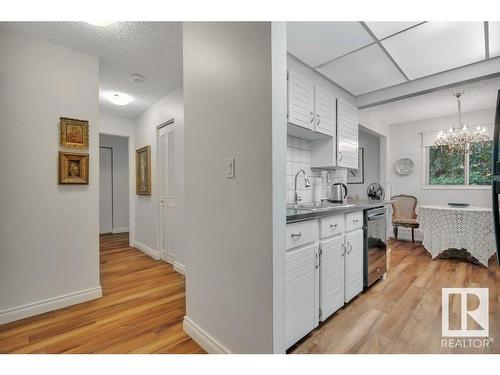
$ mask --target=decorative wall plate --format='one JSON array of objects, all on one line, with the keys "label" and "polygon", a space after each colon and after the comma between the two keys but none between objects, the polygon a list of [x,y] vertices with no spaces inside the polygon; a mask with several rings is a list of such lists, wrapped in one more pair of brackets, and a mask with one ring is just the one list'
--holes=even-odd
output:
[{"label": "decorative wall plate", "polygon": [[394,167],[396,172],[401,175],[404,176],[410,175],[412,173],[414,166],[414,164],[412,160],[408,158],[402,158],[395,162],[395,163]]}]

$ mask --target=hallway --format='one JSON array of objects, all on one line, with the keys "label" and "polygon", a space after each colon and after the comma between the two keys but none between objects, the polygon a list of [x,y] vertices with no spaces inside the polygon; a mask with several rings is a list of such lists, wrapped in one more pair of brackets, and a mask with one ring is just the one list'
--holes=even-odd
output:
[{"label": "hallway", "polygon": [[128,233],[100,236],[100,272],[103,297],[98,299],[0,326],[0,353],[204,353],[203,349],[185,334],[182,328],[182,321],[185,314],[185,278],[173,270],[172,266],[164,262],[154,260],[140,251],[128,246]]}]

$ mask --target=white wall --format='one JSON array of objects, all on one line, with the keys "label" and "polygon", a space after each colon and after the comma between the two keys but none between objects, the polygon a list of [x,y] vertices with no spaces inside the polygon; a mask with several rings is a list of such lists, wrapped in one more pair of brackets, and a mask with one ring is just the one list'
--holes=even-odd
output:
[{"label": "white wall", "polygon": [[112,135],[126,137],[133,137],[135,130],[135,124],[134,120],[128,117],[120,116],[116,115],[116,114],[101,110],[100,113],[99,130],[100,134]]},{"label": "white wall", "polygon": [[[391,134],[389,147],[392,153],[388,161],[388,176],[392,186],[392,195],[401,194],[409,194],[417,196],[419,205],[432,204],[443,204],[454,201],[465,201],[473,205],[491,207],[491,192],[489,188],[483,189],[455,189],[451,188],[439,189],[427,189],[422,186],[422,132],[442,130],[448,128],[457,121],[457,115],[444,117],[427,119],[401,124],[394,125],[390,127]],[[494,108],[485,110],[463,113],[463,121],[471,126],[489,124],[494,123]],[[394,170],[394,162],[404,157],[412,159],[415,165],[413,173],[408,176],[400,176]]]},{"label": "white wall", "polygon": [[113,156],[113,177],[113,233],[126,232],[129,230],[129,162],[128,139],[124,137],[101,134],[99,138],[99,146],[112,148]]},{"label": "white wall", "polygon": [[375,182],[380,184],[380,138],[363,130],[360,128],[358,135],[359,143],[359,147],[364,149],[364,184],[348,184],[349,196],[353,197],[356,195],[361,199],[368,199],[367,193],[367,189],[370,184]]},{"label": "white wall", "polygon": [[[273,316],[278,317],[279,313],[274,308],[283,310],[284,293],[273,302],[273,261],[279,261],[273,252],[273,245],[280,241],[272,236],[276,222],[272,216],[281,221],[283,240],[285,220],[285,110],[285,32],[281,34],[282,59],[272,55],[272,23],[251,23],[184,23],[184,59],[185,149],[186,226],[192,233],[186,237],[187,250],[187,308],[185,327],[196,339],[206,344],[209,336],[218,350],[243,353],[259,352],[268,353],[273,351],[273,335],[283,331],[273,325]],[[236,179],[227,179],[225,175],[225,159],[236,157]],[[274,138],[273,103],[279,106],[280,112],[274,113],[281,129],[281,138]],[[282,182],[280,191],[273,192],[273,175],[274,171]],[[273,194],[279,202],[280,210],[273,210]],[[280,63],[281,68],[273,69],[273,62]],[[280,163],[273,171],[273,160]],[[279,148],[274,156],[273,147]],[[273,82],[273,72],[278,75]]]},{"label": "white wall", "polygon": [[[98,59],[30,37],[0,28],[0,121],[2,129],[0,140],[0,198],[1,202],[0,231],[0,323],[47,311],[101,296],[99,268],[98,159],[99,135],[98,78]],[[62,116],[89,120],[90,162],[89,185],[58,185],[59,119]]]},{"label": "white wall", "polygon": [[[134,141],[136,149],[149,145],[151,146],[152,180],[152,196],[135,195],[134,199],[135,207],[135,237],[136,245],[150,249],[159,255],[159,207],[157,157],[157,127],[173,118],[175,129],[175,166],[176,212],[175,235],[175,267],[182,272],[186,264],[185,257],[184,232],[183,227],[184,217],[184,108],[182,87],[179,87],[154,104],[141,114],[135,121]],[[134,182],[135,180],[135,168],[134,170]]]}]

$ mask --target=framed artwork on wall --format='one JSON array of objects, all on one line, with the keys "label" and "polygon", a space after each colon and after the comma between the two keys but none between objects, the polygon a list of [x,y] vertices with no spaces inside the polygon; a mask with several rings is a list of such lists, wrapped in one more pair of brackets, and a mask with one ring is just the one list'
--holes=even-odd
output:
[{"label": "framed artwork on wall", "polygon": [[363,184],[364,182],[364,149],[359,147],[358,152],[358,169],[348,169],[347,178],[347,182],[350,184]]},{"label": "framed artwork on wall", "polygon": [[85,153],[73,153],[59,151],[59,184],[89,184],[89,155]]},{"label": "framed artwork on wall", "polygon": [[136,150],[136,195],[151,195],[151,147],[148,145]]},{"label": "framed artwork on wall", "polygon": [[88,121],[61,117],[60,120],[60,143],[61,147],[69,148],[88,149],[89,145],[89,130]]}]

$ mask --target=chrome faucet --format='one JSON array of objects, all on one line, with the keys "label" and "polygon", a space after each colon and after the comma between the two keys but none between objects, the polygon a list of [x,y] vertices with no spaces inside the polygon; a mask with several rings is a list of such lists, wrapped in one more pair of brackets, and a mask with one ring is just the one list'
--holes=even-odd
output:
[{"label": "chrome faucet", "polygon": [[308,179],[307,175],[303,169],[301,169],[296,173],[295,178],[294,197],[294,204],[299,204],[297,203],[303,199],[298,195],[297,190],[297,178],[300,173],[304,173],[305,185],[306,188],[310,187],[310,183]]}]

